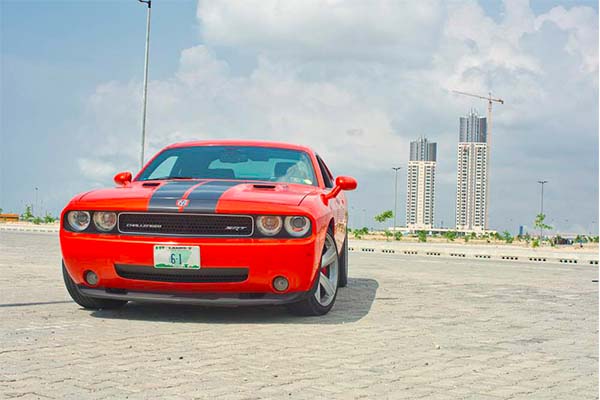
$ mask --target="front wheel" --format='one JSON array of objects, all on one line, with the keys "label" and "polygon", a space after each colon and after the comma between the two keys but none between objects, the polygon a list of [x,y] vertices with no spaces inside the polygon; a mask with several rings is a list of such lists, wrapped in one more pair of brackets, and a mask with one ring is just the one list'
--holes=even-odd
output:
[{"label": "front wheel", "polygon": [[339,284],[339,273],[340,265],[337,248],[332,234],[328,231],[323,249],[320,265],[316,280],[311,293],[306,299],[296,303],[290,304],[287,308],[294,314],[306,316],[319,316],[328,313],[333,306],[336,297]]},{"label": "front wheel", "polygon": [[93,298],[85,295],[80,292],[68,273],[63,263],[62,269],[65,286],[69,294],[74,301],[81,306],[87,309],[99,310],[100,309],[114,309],[119,308],[125,305],[128,301],[120,300]]}]

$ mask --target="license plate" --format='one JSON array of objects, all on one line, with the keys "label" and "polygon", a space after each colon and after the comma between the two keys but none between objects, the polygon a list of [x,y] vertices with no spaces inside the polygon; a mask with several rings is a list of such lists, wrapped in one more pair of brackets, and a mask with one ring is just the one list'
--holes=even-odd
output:
[{"label": "license plate", "polygon": [[200,269],[200,250],[198,246],[177,246],[155,245],[154,248],[154,268],[191,269]]}]

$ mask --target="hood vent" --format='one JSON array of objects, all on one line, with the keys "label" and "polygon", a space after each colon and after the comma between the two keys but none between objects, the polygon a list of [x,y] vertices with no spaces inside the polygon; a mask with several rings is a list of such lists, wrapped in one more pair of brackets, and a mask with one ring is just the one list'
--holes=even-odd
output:
[{"label": "hood vent", "polygon": [[259,189],[275,189],[276,187],[276,185],[268,184],[254,184],[253,187]]},{"label": "hood vent", "polygon": [[150,182],[146,183],[143,183],[142,186],[145,187],[155,187],[160,185],[160,183],[158,182]]}]

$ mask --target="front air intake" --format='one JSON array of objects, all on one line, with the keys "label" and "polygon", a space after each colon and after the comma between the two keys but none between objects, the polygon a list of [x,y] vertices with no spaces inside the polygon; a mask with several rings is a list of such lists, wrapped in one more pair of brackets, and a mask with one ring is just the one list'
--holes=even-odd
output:
[{"label": "front air intake", "polygon": [[136,280],[162,282],[193,283],[213,283],[244,282],[248,277],[248,268],[204,268],[192,270],[176,269],[159,269],[149,266],[115,264],[115,270],[117,275],[123,278]]},{"label": "front air intake", "polygon": [[130,234],[167,236],[215,237],[247,237],[252,236],[254,228],[254,222],[251,216],[207,214],[167,213],[126,213],[119,213],[118,222],[119,233]]}]

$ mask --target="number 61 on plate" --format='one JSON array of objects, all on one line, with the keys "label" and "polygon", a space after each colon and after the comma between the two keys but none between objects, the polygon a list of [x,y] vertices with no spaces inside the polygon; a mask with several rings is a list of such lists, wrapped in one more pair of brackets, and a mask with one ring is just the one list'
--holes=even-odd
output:
[{"label": "number 61 on plate", "polygon": [[199,246],[180,246],[154,245],[154,268],[187,269],[200,269],[200,251]]}]

